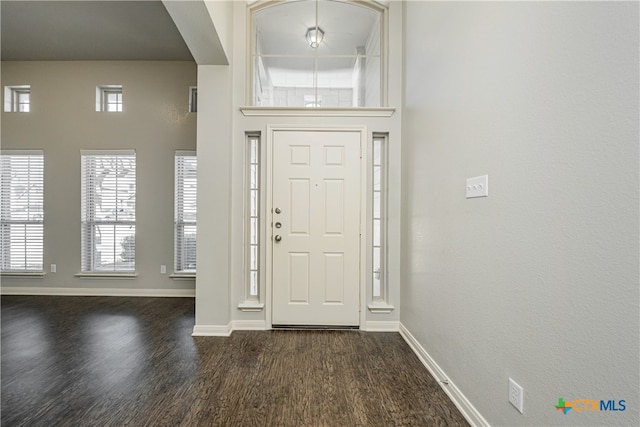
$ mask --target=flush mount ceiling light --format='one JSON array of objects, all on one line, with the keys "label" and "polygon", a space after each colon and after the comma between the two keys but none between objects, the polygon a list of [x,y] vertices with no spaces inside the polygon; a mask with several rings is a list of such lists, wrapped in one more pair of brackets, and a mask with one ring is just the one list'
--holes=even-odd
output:
[{"label": "flush mount ceiling light", "polygon": [[324,37],[324,31],[319,27],[312,27],[307,29],[306,35],[306,39],[311,48],[317,48],[322,41]]}]

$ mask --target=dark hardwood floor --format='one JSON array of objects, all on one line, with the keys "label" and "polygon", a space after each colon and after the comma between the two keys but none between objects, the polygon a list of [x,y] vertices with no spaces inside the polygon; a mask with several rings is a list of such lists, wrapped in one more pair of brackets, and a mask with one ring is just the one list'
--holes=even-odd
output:
[{"label": "dark hardwood floor", "polygon": [[368,333],[356,331],[236,331],[229,337],[190,337],[194,321],[194,301],[185,298],[44,297],[2,296],[1,331],[1,426],[379,426],[457,426],[469,425],[397,333]]}]

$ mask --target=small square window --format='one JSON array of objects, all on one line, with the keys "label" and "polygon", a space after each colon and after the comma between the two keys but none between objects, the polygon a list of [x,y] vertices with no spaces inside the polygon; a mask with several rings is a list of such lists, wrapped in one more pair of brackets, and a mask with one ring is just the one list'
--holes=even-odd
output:
[{"label": "small square window", "polygon": [[109,112],[122,112],[123,110],[122,85],[105,85],[96,87],[96,111]]},{"label": "small square window", "polygon": [[21,85],[19,86],[5,86],[4,97],[4,112],[30,112],[30,85]]},{"label": "small square window", "polygon": [[197,87],[192,85],[189,89],[189,112],[193,112],[193,113],[197,112]]}]

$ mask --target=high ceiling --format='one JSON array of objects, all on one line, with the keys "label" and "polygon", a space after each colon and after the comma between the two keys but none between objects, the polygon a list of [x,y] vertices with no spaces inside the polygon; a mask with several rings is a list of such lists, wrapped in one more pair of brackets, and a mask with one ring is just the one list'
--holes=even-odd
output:
[{"label": "high ceiling", "polygon": [[[286,2],[258,11],[255,15],[254,22],[258,30],[258,50],[260,54],[283,54],[299,56],[312,56],[317,53],[322,56],[354,55],[356,46],[365,46],[370,35],[379,24],[378,13],[369,8],[355,4],[330,1],[312,2]],[[317,26],[324,32],[324,37],[322,42],[316,50],[310,48],[305,36],[308,29]]]},{"label": "high ceiling", "polygon": [[[195,60],[161,0],[76,0],[70,1],[0,0],[1,27],[1,60]],[[268,50],[277,50],[276,46],[283,46],[302,41],[307,28],[313,24],[308,18],[314,16],[315,1],[303,5],[291,15],[265,14],[270,16],[263,21],[263,30],[274,36],[261,41]],[[321,27],[327,32],[323,48],[333,50],[345,46],[353,46],[356,40],[368,34],[370,22],[356,20],[343,10],[339,13],[334,12],[332,2],[323,1],[319,5],[319,13],[322,18]],[[198,17],[207,10],[200,1],[176,3],[192,13],[188,26],[192,31],[198,26]],[[195,35],[197,40],[212,43],[217,36],[213,37],[208,29]],[[226,59],[213,58],[213,63],[225,64]],[[381,5],[388,5],[388,1],[377,0]],[[246,0],[249,5],[256,0]]]},{"label": "high ceiling", "polygon": [[1,57],[3,61],[18,60],[193,60],[193,57],[173,21],[160,0],[134,1],[23,1],[2,0],[0,4],[1,20]]}]

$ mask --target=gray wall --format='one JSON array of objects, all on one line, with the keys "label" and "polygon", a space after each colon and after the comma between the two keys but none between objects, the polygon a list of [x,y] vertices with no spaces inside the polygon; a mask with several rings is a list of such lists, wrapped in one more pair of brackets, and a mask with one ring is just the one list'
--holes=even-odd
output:
[{"label": "gray wall", "polygon": [[[405,97],[403,115],[403,276],[401,321],[491,425],[638,425],[639,344],[638,121],[639,66],[638,3],[572,2],[408,2],[405,6]],[[561,413],[553,408],[558,399],[626,399],[627,411],[618,413]],[[465,178],[489,174],[489,198],[465,200]],[[524,387],[524,416],[509,405],[507,398],[508,376]]]},{"label": "gray wall", "polygon": [[[47,273],[44,279],[2,278],[2,287],[118,288],[137,289],[193,289],[195,282],[173,280],[168,277],[173,270],[173,231],[174,151],[178,149],[196,149],[196,115],[188,112],[188,87],[196,85],[197,70],[194,62],[2,62],[2,85],[31,84],[31,113],[2,113],[2,149],[43,149],[45,154],[45,207],[44,264],[47,272],[51,263],[57,264],[57,273]],[[80,149],[134,148],[137,156],[136,268],[139,277],[130,280],[116,279],[90,279],[73,277],[80,269]],[[95,89],[100,84],[123,84],[123,113],[99,113],[95,111]],[[160,275],[160,264],[166,264],[168,274]]]}]

